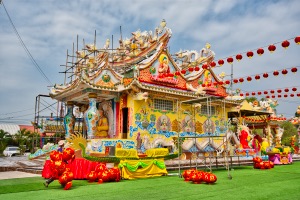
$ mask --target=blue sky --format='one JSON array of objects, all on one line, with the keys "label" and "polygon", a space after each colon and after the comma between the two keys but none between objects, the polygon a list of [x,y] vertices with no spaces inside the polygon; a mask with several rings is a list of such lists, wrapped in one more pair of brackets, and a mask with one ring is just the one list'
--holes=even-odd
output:
[{"label": "blue sky", "polygon": [[[296,0],[259,1],[235,0],[159,0],[125,0],[121,1],[113,0],[104,0],[100,1],[92,0],[49,0],[45,1],[35,0],[3,0],[4,5],[25,45],[39,66],[52,84],[64,82],[64,75],[58,72],[64,71],[64,67],[59,66],[65,64],[67,48],[70,52],[78,34],[80,49],[84,38],[86,44],[93,43],[95,29],[97,33],[97,46],[102,48],[106,39],[114,36],[116,40],[120,38],[119,29],[121,25],[123,38],[131,36],[131,32],[138,30],[145,31],[154,30],[164,18],[167,22],[167,27],[174,32],[168,45],[172,54],[182,49],[201,51],[207,41],[211,43],[211,49],[216,53],[216,60],[270,45],[276,43],[277,50],[272,54],[264,47],[265,53],[261,56],[255,55],[252,59],[248,59],[244,53],[241,62],[235,61],[233,65],[234,77],[238,78],[288,68],[299,65],[300,45],[296,45],[292,39],[290,47],[285,50],[279,44],[284,40],[300,36],[300,1]],[[0,95],[0,123],[7,122],[22,124],[28,124],[34,117],[35,97],[40,94],[49,94],[49,82],[41,74],[26,53],[12,27],[3,5],[0,5]],[[296,86],[300,93],[299,73],[293,74],[289,71],[289,75],[268,78],[234,85],[234,88],[239,88],[243,91],[259,91],[281,88],[289,88]],[[299,98],[278,98],[279,105],[277,109],[279,114],[283,114],[288,118],[293,116],[300,102]],[[221,67],[216,69],[216,74],[223,72],[230,75],[230,64],[225,64]],[[57,109],[53,106],[51,111],[47,109],[39,115],[48,115]],[[54,102],[46,98],[41,101],[46,107]]]}]

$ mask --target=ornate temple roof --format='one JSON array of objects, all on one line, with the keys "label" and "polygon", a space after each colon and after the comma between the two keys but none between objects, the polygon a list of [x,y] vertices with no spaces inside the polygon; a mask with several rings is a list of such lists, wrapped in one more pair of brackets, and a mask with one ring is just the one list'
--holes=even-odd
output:
[{"label": "ornate temple roof", "polygon": [[[202,64],[207,66],[214,58],[214,53],[210,49],[210,45],[201,50],[199,54],[195,50],[189,51],[180,51],[174,55],[170,54],[167,47],[169,40],[172,35],[172,30],[166,27],[166,22],[163,20],[159,26],[153,31],[139,31],[132,32],[132,37],[128,39],[119,39],[119,46],[115,49],[109,48],[111,42],[107,39],[104,47],[99,49],[93,44],[86,45],[81,51],[77,51],[76,61],[71,66],[67,66],[68,70],[73,72],[71,81],[65,84],[59,85],[55,85],[50,92],[50,96],[55,99],[62,101],[74,101],[84,104],[88,102],[87,93],[97,92],[99,102],[103,99],[107,100],[118,97],[124,91],[138,88],[138,91],[146,91],[154,93],[162,93],[177,96],[183,99],[196,98],[200,96],[211,95],[221,97],[227,97],[226,90],[222,84],[217,84],[221,81],[213,72],[211,67],[203,67],[199,66]],[[169,68],[167,73],[162,74],[159,68],[164,65],[162,62],[166,62]]]}]

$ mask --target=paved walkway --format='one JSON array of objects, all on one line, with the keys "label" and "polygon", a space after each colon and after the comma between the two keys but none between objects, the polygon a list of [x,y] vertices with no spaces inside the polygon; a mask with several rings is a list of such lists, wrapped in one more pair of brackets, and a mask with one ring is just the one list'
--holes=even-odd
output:
[{"label": "paved walkway", "polygon": [[0,172],[0,180],[7,179],[21,178],[30,177],[41,177],[41,175],[39,174],[35,174],[23,172],[17,171],[8,171],[4,172]]}]

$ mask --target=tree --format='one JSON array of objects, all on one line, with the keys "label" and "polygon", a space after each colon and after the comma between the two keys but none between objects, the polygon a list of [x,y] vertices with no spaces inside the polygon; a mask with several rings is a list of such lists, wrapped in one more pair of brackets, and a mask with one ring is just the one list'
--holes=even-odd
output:
[{"label": "tree", "polygon": [[19,146],[21,155],[23,155],[26,150],[26,144],[28,143],[29,137],[31,133],[31,132],[25,129],[23,129],[19,130],[14,136],[13,134],[13,138],[18,145]]},{"label": "tree", "polygon": [[284,128],[284,132],[282,136],[282,140],[281,141],[282,145],[289,146],[290,146],[291,138],[291,136],[297,135],[297,130],[296,128],[291,122],[287,121],[285,122],[283,122],[282,126],[281,124],[281,128]]},{"label": "tree", "polygon": [[0,154],[3,154],[4,149],[6,148],[9,141],[10,141],[11,137],[9,133],[1,129],[0,130]]}]

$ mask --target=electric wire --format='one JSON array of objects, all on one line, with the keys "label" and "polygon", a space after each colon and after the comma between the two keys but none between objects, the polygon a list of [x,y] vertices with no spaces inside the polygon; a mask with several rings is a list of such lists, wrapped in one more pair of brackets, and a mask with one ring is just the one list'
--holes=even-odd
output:
[{"label": "electric wire", "polygon": [[33,57],[32,55],[26,46],[20,35],[17,30],[7,10],[5,6],[3,1],[1,2],[0,0],[0,4],[2,4],[6,14],[9,20],[11,25],[12,25],[13,29],[19,40],[19,41],[24,49],[26,53],[36,68],[39,72],[44,78],[48,83],[49,84],[52,86],[53,85],[52,83],[43,71],[36,61]]}]

